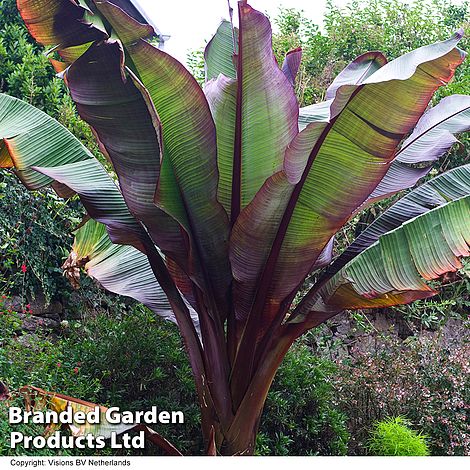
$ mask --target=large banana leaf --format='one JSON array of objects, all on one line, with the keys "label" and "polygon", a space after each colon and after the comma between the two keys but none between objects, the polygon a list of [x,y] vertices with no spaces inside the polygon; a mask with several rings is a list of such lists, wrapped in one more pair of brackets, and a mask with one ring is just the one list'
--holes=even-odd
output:
[{"label": "large banana leaf", "polygon": [[63,126],[43,112],[22,101],[0,93],[0,136],[10,159],[10,164],[26,186],[31,189],[37,189],[49,184],[56,180],[79,194],[84,205],[91,216],[106,225],[111,239],[116,243],[129,244],[141,249],[141,227],[130,213],[119,190],[104,169],[88,150]]},{"label": "large banana leaf", "polygon": [[269,323],[278,310],[281,302],[291,294],[309,272],[331,238],[365,200],[385,175],[401,141],[415,126],[437,88],[451,79],[457,66],[463,61],[464,55],[456,46],[461,37],[460,33],[448,40],[418,49],[381,67],[361,84],[345,84],[336,89],[335,98],[329,101],[329,114],[324,120],[312,122],[290,144],[285,157],[284,170],[270,177],[254,200],[241,214],[233,230],[231,244],[231,260],[235,283],[236,316],[243,321],[252,311],[257,320],[255,324],[248,324],[247,330],[256,330]]},{"label": "large banana leaf", "polygon": [[144,223],[152,239],[162,250],[165,254],[175,260],[187,273],[191,272],[189,263],[190,257],[187,248],[186,235],[179,224],[154,204],[154,197],[160,172],[161,148],[161,126],[157,115],[145,91],[132,73],[123,67],[124,53],[118,41],[105,41],[92,46],[70,66],[65,75],[66,81],[81,117],[92,127],[103,149],[109,157],[119,178],[120,188],[126,203],[133,216]]},{"label": "large banana leaf", "polygon": [[[455,95],[442,99],[439,103],[424,114],[418,122],[412,134],[403,144],[383,179],[369,197],[365,204],[358,208],[359,211],[372,202],[380,200],[404,189],[411,187],[431,170],[433,161],[439,159],[457,141],[453,134],[468,131],[469,97],[465,95]],[[328,89],[326,95],[326,100],[331,100],[339,86],[348,83],[360,83],[386,63],[385,57],[377,52],[364,54],[353,61],[338,75]],[[310,123],[326,119],[328,115],[329,101],[305,107],[300,109],[299,125],[302,130]]]},{"label": "large banana leaf", "polygon": [[96,5],[109,22],[122,42],[138,77],[148,91],[149,95],[161,121],[163,130],[163,157],[155,200],[157,205],[181,223],[191,235],[194,250],[201,259],[206,271],[205,275],[207,284],[213,286],[214,294],[221,304],[225,302],[231,277],[227,254],[228,244],[228,220],[223,208],[217,200],[217,186],[218,182],[216,132],[208,104],[200,87],[184,66],[167,54],[141,39],[143,35],[142,26],[109,1],[95,1]]},{"label": "large banana leaf", "polygon": [[290,81],[279,68],[272,50],[271,37],[271,28],[267,18],[244,2],[239,2],[239,44],[236,80],[223,75],[206,83],[205,90],[217,128],[218,162],[220,175],[219,198],[234,224],[241,209],[249,203],[267,178],[281,168],[285,149],[297,132],[298,104]]},{"label": "large banana leaf", "polygon": [[228,78],[236,79],[235,57],[238,53],[238,29],[233,27],[231,21],[223,20],[219,26],[216,33],[207,45],[204,52],[205,72],[205,76],[206,82],[216,78],[221,74]]},{"label": "large banana leaf", "polygon": [[329,266],[316,285],[312,287],[295,310],[294,319],[297,315],[305,316],[312,307],[318,297],[319,288],[327,282],[348,264],[352,260],[379,240],[385,234],[400,227],[407,222],[435,208],[446,204],[450,201],[462,198],[470,194],[470,165],[466,165],[447,172],[423,184],[397,202],[361,233],[359,237]]},{"label": "large banana leaf", "polygon": [[426,112],[418,122],[413,132],[406,140],[401,147],[385,176],[369,197],[364,205],[384,198],[404,189],[411,187],[431,170],[433,162],[445,154],[457,141],[454,134],[470,130],[470,96],[464,95],[454,95],[442,99],[437,105]]},{"label": "large banana leaf", "polygon": [[299,112],[299,127],[301,131],[309,124],[317,121],[321,122],[327,120],[330,114],[330,109],[331,101],[335,98],[337,89],[343,85],[360,85],[371,75],[388,62],[383,54],[379,52],[368,52],[358,57],[353,61],[341,72],[337,76],[328,88],[326,92],[326,101],[301,108]]},{"label": "large banana leaf", "polygon": [[[155,176],[156,189],[154,198],[157,206],[178,221],[189,235],[190,253],[186,254],[177,246],[171,253],[188,274],[192,274],[184,263],[185,259],[190,259],[189,264],[199,258],[204,283],[212,289],[220,304],[225,303],[231,276],[228,261],[228,220],[223,208],[217,200],[218,172],[216,158],[216,133],[208,104],[200,87],[182,64],[143,40],[153,33],[151,25],[138,23],[124,6],[118,2],[93,1],[94,14],[85,10],[86,19],[112,26],[112,37],[118,37],[126,49],[126,61],[136,76],[131,78],[135,85],[120,86],[121,97],[138,87],[148,103],[148,111],[156,125],[155,107],[163,128],[162,144],[163,156],[160,168],[155,168],[156,158],[148,153],[141,155],[153,169],[151,173],[146,175],[146,191],[151,190],[150,177]],[[75,18],[62,13],[69,0],[55,0],[47,5],[40,3],[41,14],[36,16],[37,25],[31,31],[35,38],[43,43],[47,42],[41,34],[49,28],[47,19],[51,16],[59,21],[64,29],[75,27]],[[71,41],[59,43],[57,49],[67,64],[77,60],[83,54],[96,54],[100,45],[95,44],[90,52],[89,37],[82,39],[78,37],[71,48]],[[169,246],[168,239],[175,239],[177,225],[171,221],[164,224],[153,221],[152,238],[162,243],[168,252]],[[81,61],[77,67],[73,63],[70,73],[76,68],[75,83],[80,79],[79,68],[95,69],[95,79],[100,65],[106,69],[106,57],[101,54],[100,63],[92,64]],[[81,80],[81,91],[75,90],[83,98],[86,80]],[[123,185],[123,193],[129,201],[131,190]],[[136,145],[135,136],[133,142],[127,133],[128,144]],[[151,210],[147,194],[145,198],[147,210]],[[102,132],[106,125],[102,120],[99,126]],[[91,119],[82,106],[85,119]],[[26,10],[33,2],[24,2]],[[88,84],[88,93],[94,85]],[[138,203],[139,195],[133,202]],[[147,223],[153,218],[146,217]],[[150,135],[155,135],[156,128]],[[131,207],[132,212],[137,208]]]},{"label": "large banana leaf", "polygon": [[77,46],[106,38],[108,36],[101,23],[93,24],[93,17],[89,8],[82,5],[78,5],[74,0],[17,0],[18,9],[29,31],[35,40],[46,46],[53,46],[54,48],[63,49],[73,46]]},{"label": "large banana leaf", "polygon": [[[455,271],[462,266],[458,258],[470,255],[470,191],[467,166],[466,179],[466,195],[431,210],[406,222],[395,229],[383,235],[373,244],[355,257],[326,282],[319,285],[314,295],[310,295],[293,316],[291,322],[307,321],[310,325],[315,324],[317,315],[324,321],[326,312],[329,317],[345,309],[352,309],[382,307],[406,303],[425,298],[436,294],[436,290],[425,282],[440,277],[447,272]],[[457,194],[447,180],[441,180],[442,186],[451,189],[451,194]],[[393,217],[390,213],[384,222]]]},{"label": "large banana leaf", "polygon": [[402,198],[379,217],[361,233],[358,237],[327,269],[326,275],[331,276],[337,272],[356,256],[378,240],[380,236],[398,227],[409,220],[425,213],[448,202],[470,194],[470,165],[465,165],[449,171],[423,184]]},{"label": "large banana leaf", "polygon": [[[75,287],[78,283],[80,275],[79,271],[82,267],[90,277],[94,279],[106,289],[111,292],[133,298],[146,306],[159,316],[176,323],[176,319],[165,293],[156,280],[147,256],[131,246],[116,245],[111,242],[104,225],[91,219],[75,232],[75,238],[71,253],[64,264],[63,268],[67,276]],[[191,314],[195,327],[199,331],[199,323],[196,313],[191,308]]]}]

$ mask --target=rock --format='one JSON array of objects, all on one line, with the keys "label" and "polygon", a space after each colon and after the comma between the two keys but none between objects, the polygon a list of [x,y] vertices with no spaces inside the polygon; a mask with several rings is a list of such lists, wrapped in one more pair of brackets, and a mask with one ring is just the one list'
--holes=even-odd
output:
[{"label": "rock", "polygon": [[58,323],[62,322],[61,321],[61,318],[59,314],[53,313],[47,313],[43,315],[40,317],[47,319],[52,320]]},{"label": "rock", "polygon": [[462,339],[468,338],[469,333],[468,324],[466,324],[460,320],[452,318],[449,318],[443,327],[442,331],[439,338],[440,342],[444,344],[455,343],[453,344],[458,344],[462,342]]},{"label": "rock", "polygon": [[48,314],[54,314],[60,316],[62,316],[63,312],[63,306],[61,302],[57,301],[52,301],[48,308],[47,309]]},{"label": "rock", "polygon": [[375,315],[375,317],[373,320],[373,324],[375,328],[379,331],[384,332],[389,331],[392,325],[393,326],[394,324],[392,319],[392,323],[385,315],[377,314],[379,315]]},{"label": "rock", "polygon": [[63,319],[80,319],[82,314],[82,310],[83,300],[78,292],[71,292],[70,297],[66,303],[66,308],[61,315]]},{"label": "rock", "polygon": [[60,328],[60,322],[55,319],[44,316],[40,316],[42,317],[32,315],[22,314],[18,314],[18,318],[22,323],[22,328],[26,331],[31,332],[35,332],[41,329],[49,329],[56,330]]},{"label": "rock", "polygon": [[53,301],[48,305],[43,294],[38,294],[34,300],[24,300],[19,296],[14,296],[10,299],[6,299],[6,307],[11,309],[16,312],[23,313],[23,309],[25,309],[28,304],[33,316],[49,317],[55,320],[62,315],[64,309],[62,303],[58,301]]},{"label": "rock", "polygon": [[37,335],[29,333],[26,333],[16,338],[16,341],[23,346],[33,349],[35,349],[38,340]]},{"label": "rock", "polygon": [[5,305],[7,309],[10,309],[14,311],[21,311],[22,307],[22,301],[21,297],[17,296],[14,296],[10,298],[5,300]]},{"label": "rock", "polygon": [[12,309],[13,311],[21,313],[26,305],[29,305],[34,315],[41,315],[47,312],[46,302],[43,294],[38,294],[35,300],[30,300],[24,299],[19,296],[14,296],[6,300],[6,307]]},{"label": "rock", "polygon": [[35,315],[42,315],[47,312],[47,307],[46,300],[43,294],[37,294],[35,299],[25,303],[30,305],[30,309],[32,310],[34,316]]},{"label": "rock", "polygon": [[336,330],[339,335],[344,336],[348,336],[348,334],[350,334],[351,327],[349,319],[346,315],[342,314],[338,318]]}]

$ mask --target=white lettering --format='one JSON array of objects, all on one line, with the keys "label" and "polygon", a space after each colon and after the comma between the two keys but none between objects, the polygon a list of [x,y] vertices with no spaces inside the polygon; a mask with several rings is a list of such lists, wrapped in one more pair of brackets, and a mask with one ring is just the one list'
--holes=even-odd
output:
[{"label": "white lettering", "polygon": [[172,421],[171,419],[172,424],[184,424],[184,415],[182,411],[172,411],[171,415],[172,417]]},{"label": "white lettering", "polygon": [[110,424],[120,424],[121,422],[121,418],[119,414],[119,408],[117,407],[110,407],[106,412],[106,421]]},{"label": "white lettering", "polygon": [[170,420],[170,413],[166,411],[163,411],[159,413],[159,422],[163,424],[169,424]]},{"label": "white lettering", "polygon": [[93,411],[89,412],[87,416],[87,420],[89,424],[99,424],[100,422],[100,409],[97,405]]},{"label": "white lettering", "polygon": [[17,444],[21,443],[22,442],[24,437],[22,433],[18,432],[12,432],[10,438],[10,448],[12,449],[16,449]]},{"label": "white lettering", "polygon": [[17,407],[10,407],[9,410],[9,423],[12,424],[17,424],[21,423],[23,419],[22,415],[22,411],[21,408]]},{"label": "white lettering", "polygon": [[82,411],[77,411],[74,415],[74,420],[75,424],[84,425],[87,419],[87,415]]}]

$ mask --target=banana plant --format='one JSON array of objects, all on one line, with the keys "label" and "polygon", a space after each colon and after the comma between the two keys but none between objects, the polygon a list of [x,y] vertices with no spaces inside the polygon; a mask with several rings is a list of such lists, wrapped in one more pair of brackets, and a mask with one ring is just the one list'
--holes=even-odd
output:
[{"label": "banana plant", "polygon": [[[447,40],[420,48],[390,62],[379,52],[366,52],[346,67],[328,88],[325,101],[299,109],[293,86],[301,58],[301,49],[290,51],[281,67],[273,56],[270,20],[243,0],[238,2],[238,27],[224,20],[205,50],[206,82],[202,88],[180,62],[152,45],[153,27],[138,22],[124,3],[113,0],[17,0],[19,11],[32,36],[48,49],[54,67],[63,77],[81,117],[91,126],[102,151],[114,168],[113,176],[65,128],[30,105],[5,95],[0,96],[0,166],[11,169],[31,191],[50,184],[62,196],[78,195],[91,219],[77,231],[74,247],[64,268],[76,284],[81,268],[110,291],[135,298],[179,327],[193,372],[201,409],[202,429],[210,454],[252,455],[263,406],[275,373],[292,343],[304,333],[343,311],[394,306],[433,296],[442,274],[461,268],[461,258],[470,255],[470,164],[454,169],[420,185],[388,209],[341,254],[334,239],[345,224],[370,205],[415,186],[456,141],[455,134],[470,130],[470,96],[451,96],[430,108],[434,91],[449,82],[466,55],[457,46],[464,32],[460,31]],[[306,279],[314,280],[307,293],[301,289]]]}]

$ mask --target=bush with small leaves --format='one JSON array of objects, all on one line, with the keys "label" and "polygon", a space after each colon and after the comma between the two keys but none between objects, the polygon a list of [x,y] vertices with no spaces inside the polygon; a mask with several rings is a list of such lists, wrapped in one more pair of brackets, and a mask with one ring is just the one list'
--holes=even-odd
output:
[{"label": "bush with small leaves", "polygon": [[425,456],[429,455],[429,450],[426,441],[426,437],[410,428],[411,423],[402,417],[395,417],[376,422],[368,444],[370,454],[378,456]]}]

